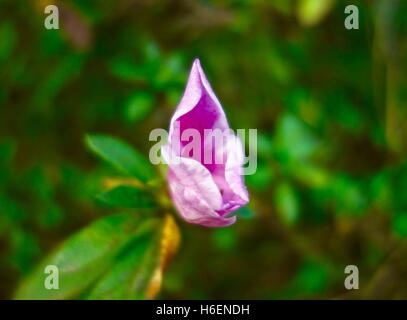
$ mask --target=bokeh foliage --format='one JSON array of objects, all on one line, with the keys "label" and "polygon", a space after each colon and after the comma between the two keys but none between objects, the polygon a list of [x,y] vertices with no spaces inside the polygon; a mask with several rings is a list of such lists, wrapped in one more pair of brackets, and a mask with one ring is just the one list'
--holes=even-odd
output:
[{"label": "bokeh foliage", "polygon": [[[61,30],[45,30],[43,9],[50,1],[0,0],[0,298],[13,298],[18,283],[27,278],[41,260],[70,235],[100,218],[119,219],[127,214],[113,208],[124,192],[132,198],[145,197],[130,187],[117,186],[117,179],[125,179],[112,168],[97,161],[85,146],[84,139],[88,133],[101,133],[121,137],[141,153],[147,155],[152,143],[147,140],[153,128],[165,128],[181,95],[192,60],[199,57],[213,87],[224,107],[232,128],[258,128],[258,166],[256,174],[245,178],[252,198],[236,225],[223,229],[208,229],[179,222],[183,240],[178,254],[164,276],[161,298],[406,298],[407,230],[407,19],[407,2],[394,0],[352,1],[360,9],[360,30],[347,30],[343,27],[345,0],[221,0],[217,1],[167,0],[52,1],[60,7]],[[348,292],[343,285],[345,265],[358,265],[360,273],[360,291]],[[135,216],[152,214],[153,201],[143,198],[144,210],[130,210]],[[140,170],[137,163],[127,163],[125,170],[149,176],[148,171]],[[109,272],[121,274],[129,267],[125,259]],[[127,189],[99,195],[106,185]],[[98,146],[109,144],[109,138],[99,135]],[[105,289],[112,285],[111,279],[106,275]],[[103,287],[94,296],[102,297]]]}]

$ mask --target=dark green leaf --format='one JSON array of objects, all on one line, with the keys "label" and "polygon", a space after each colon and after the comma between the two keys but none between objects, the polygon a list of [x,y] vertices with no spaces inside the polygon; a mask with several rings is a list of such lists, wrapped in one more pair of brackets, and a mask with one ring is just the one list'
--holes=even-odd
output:
[{"label": "dark green leaf", "polygon": [[148,288],[154,273],[159,263],[160,254],[159,241],[159,232],[155,232],[151,227],[143,236],[138,238],[128,245],[124,253],[117,260],[115,264],[100,280],[90,292],[87,299],[143,299],[147,298]]},{"label": "dark green leaf", "polygon": [[236,216],[240,217],[244,219],[250,219],[254,217],[255,215],[253,211],[246,206],[246,207],[239,208],[239,209],[235,211],[228,215],[228,217],[232,216]]},{"label": "dark green leaf", "polygon": [[122,80],[129,81],[143,81],[145,77],[145,72],[142,66],[138,65],[131,60],[121,57],[120,59],[116,59],[111,62],[109,66],[111,73],[118,78]]},{"label": "dark green leaf", "polygon": [[15,154],[16,148],[14,141],[10,140],[3,140],[5,141],[0,141],[0,185],[7,181],[7,180],[10,175],[10,168]]},{"label": "dark green leaf", "polygon": [[306,261],[301,267],[299,271],[294,280],[294,286],[301,289],[304,292],[301,294],[312,294],[319,293],[324,291],[328,283],[328,272],[325,266],[315,262],[311,261]]},{"label": "dark green leaf", "polygon": [[403,237],[407,237],[407,214],[396,214],[394,218],[393,219],[393,230],[398,236]]},{"label": "dark green leaf", "polygon": [[[150,224],[156,220],[150,220],[142,224],[140,220],[134,213],[127,213],[108,216],[92,224],[67,240],[49,256],[46,260],[39,264],[38,268],[20,285],[15,296],[18,299],[68,299],[75,298],[91,285],[97,279],[110,268],[117,256],[127,243],[142,233],[146,223]],[[44,281],[48,275],[44,273],[44,268],[49,265],[53,265],[58,267],[59,271],[59,289],[55,290],[46,289],[44,285]]]},{"label": "dark green leaf", "polygon": [[155,202],[151,195],[142,190],[129,186],[120,186],[113,189],[103,193],[98,196],[98,200],[110,206],[116,207],[127,208],[151,208],[155,207]]},{"label": "dark green leaf", "polygon": [[8,21],[5,21],[0,24],[0,39],[2,39],[0,43],[0,62],[6,61],[7,58],[9,58],[15,48],[17,41],[17,33],[15,27],[12,23]]},{"label": "dark green leaf", "polygon": [[111,164],[123,173],[133,176],[139,179],[143,182],[145,182],[154,177],[154,171],[150,163],[140,154],[128,145],[128,144],[110,136],[98,135],[88,135],[86,138],[86,142],[89,148],[103,159]]}]

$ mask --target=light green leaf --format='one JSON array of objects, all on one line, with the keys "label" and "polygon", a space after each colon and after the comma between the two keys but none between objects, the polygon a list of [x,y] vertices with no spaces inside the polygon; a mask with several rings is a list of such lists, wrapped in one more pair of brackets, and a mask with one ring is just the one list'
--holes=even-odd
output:
[{"label": "light green leaf", "polygon": [[[49,256],[46,260],[39,264],[38,268],[26,279],[20,285],[15,295],[15,299],[70,299],[75,298],[79,295],[97,280],[104,272],[109,269],[118,255],[129,242],[135,239],[145,232],[147,222],[151,231],[151,223],[159,223],[153,220],[141,223],[140,219],[134,213],[124,213],[105,217],[89,226],[73,236],[66,241]],[[45,288],[44,282],[48,274],[44,273],[45,267],[49,265],[53,265],[57,267],[59,271],[59,290],[50,290]]]},{"label": "light green leaf", "polygon": [[136,241],[130,242],[120,255],[117,260],[116,264],[105,274],[85,297],[88,299],[153,299],[159,291],[161,286],[163,272],[166,266],[178,249],[180,241],[180,235],[178,227],[174,219],[171,215],[167,215],[158,228],[154,225],[144,233],[142,237],[138,237]]},{"label": "light green leaf", "polygon": [[103,193],[98,196],[98,200],[110,206],[124,208],[155,208],[155,202],[153,197],[144,191],[130,186],[120,186],[113,189]]},{"label": "light green leaf", "polygon": [[86,138],[86,142],[89,148],[103,159],[111,164],[123,173],[133,176],[144,182],[146,182],[154,177],[154,170],[146,158],[133,149],[126,143],[110,136],[98,135],[88,135]]},{"label": "light green leaf", "polygon": [[324,188],[328,186],[331,180],[328,170],[326,170],[317,166],[305,164],[301,166],[294,166],[291,170],[296,178],[302,183],[313,188],[320,189]]},{"label": "light green leaf", "polygon": [[293,224],[298,220],[299,212],[299,208],[298,199],[296,195],[294,190],[290,184],[285,181],[277,186],[274,196],[274,200],[276,205],[277,211],[283,222],[289,225]]},{"label": "light green leaf", "polygon": [[293,115],[289,114],[285,114],[280,121],[275,134],[276,147],[279,153],[279,156],[283,162],[298,161],[302,161],[306,160],[314,154],[319,144],[317,139],[302,121]]},{"label": "light green leaf", "polygon": [[297,13],[300,23],[305,26],[313,26],[317,24],[326,17],[333,7],[335,3],[335,0],[300,0],[298,4]]},{"label": "light green leaf", "polygon": [[126,121],[133,122],[139,121],[143,119],[152,111],[154,103],[154,98],[151,94],[144,92],[137,92],[128,99],[125,105],[125,109],[124,109]]},{"label": "light green leaf", "polygon": [[351,215],[359,215],[365,213],[364,210],[367,204],[367,198],[362,186],[356,181],[350,177],[343,175],[337,175],[333,180],[333,184],[329,187],[333,190],[331,191],[336,203],[336,214]]}]

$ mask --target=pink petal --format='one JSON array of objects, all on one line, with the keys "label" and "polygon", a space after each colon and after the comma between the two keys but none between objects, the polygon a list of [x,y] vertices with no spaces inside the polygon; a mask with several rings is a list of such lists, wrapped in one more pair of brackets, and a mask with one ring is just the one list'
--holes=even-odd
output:
[{"label": "pink petal", "polygon": [[241,205],[245,205],[248,203],[249,199],[247,190],[244,184],[243,177],[244,150],[244,149],[239,138],[233,135],[228,141],[226,148],[226,152],[227,156],[225,172],[225,178],[232,192],[236,195],[241,198],[242,202]]},{"label": "pink petal", "polygon": [[191,188],[187,187],[177,179],[170,169],[168,177],[171,194],[175,205],[178,211],[185,220],[190,223],[202,225],[208,227],[222,227],[231,225],[236,222],[236,217],[224,218],[214,211],[202,197],[200,193],[197,193],[195,188]]},{"label": "pink petal", "polygon": [[[175,181],[185,189],[190,190],[199,195],[206,204],[208,206],[214,210],[219,210],[222,206],[222,197],[218,187],[215,183],[209,170],[197,161],[193,159],[180,157],[176,157],[176,155],[172,155],[172,163],[170,163],[170,172],[171,176],[168,177],[169,182]],[[170,152],[168,147],[164,147],[162,150],[163,157],[169,162],[169,156],[168,152]],[[175,159],[179,163],[174,163]]]}]

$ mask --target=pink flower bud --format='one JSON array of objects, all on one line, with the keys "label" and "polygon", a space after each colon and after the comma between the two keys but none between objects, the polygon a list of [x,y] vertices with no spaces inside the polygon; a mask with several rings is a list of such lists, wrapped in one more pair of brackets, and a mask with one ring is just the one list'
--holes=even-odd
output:
[{"label": "pink flower bud", "polygon": [[232,212],[247,204],[249,200],[248,193],[243,180],[243,170],[244,150],[240,141],[230,129],[224,112],[220,103],[214,93],[200,65],[200,61],[196,59],[193,64],[184,94],[171,120],[168,143],[162,148],[162,154],[169,166],[169,170],[167,178],[172,198],[179,213],[189,223],[198,224],[209,227],[218,227],[232,225],[236,220],[236,216],[227,216]]}]

